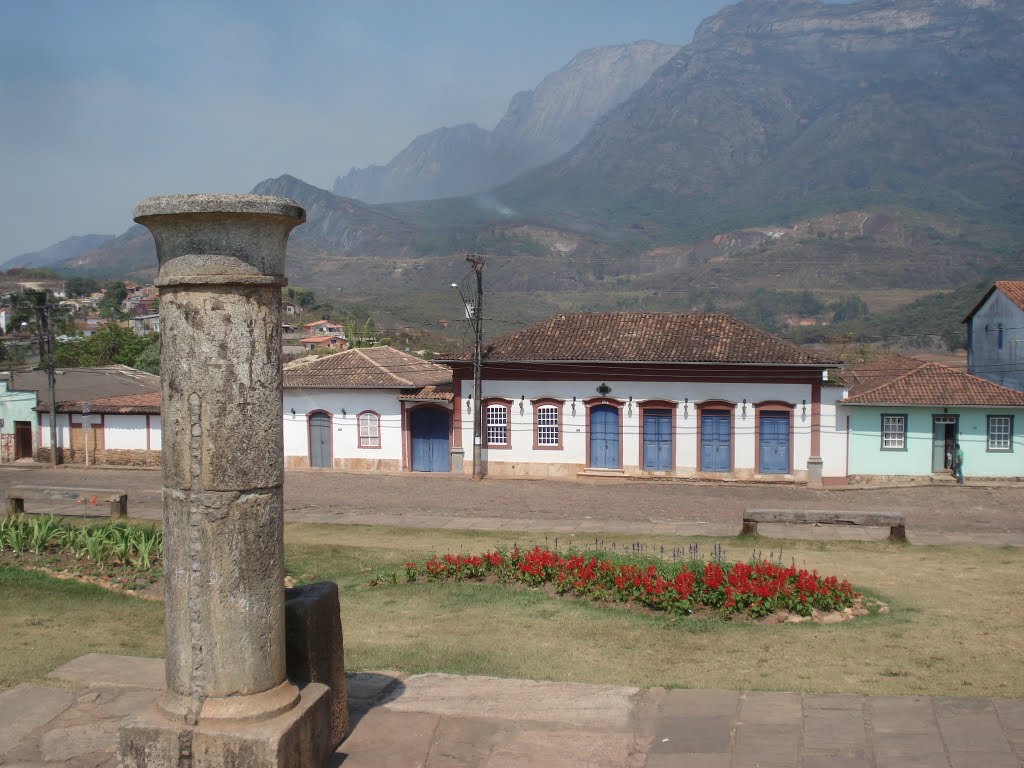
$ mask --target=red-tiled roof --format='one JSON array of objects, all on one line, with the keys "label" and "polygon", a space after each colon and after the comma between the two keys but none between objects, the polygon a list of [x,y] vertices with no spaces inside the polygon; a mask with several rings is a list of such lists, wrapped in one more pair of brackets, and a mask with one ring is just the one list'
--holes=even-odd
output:
[{"label": "red-tiled roof", "polygon": [[1000,386],[961,370],[936,363],[899,356],[893,356],[843,372],[844,380],[852,382],[848,397],[841,403],[853,405],[920,406],[946,407],[951,406],[1024,407],[1024,393]]},{"label": "red-tiled roof", "polygon": [[450,402],[454,399],[454,395],[451,385],[431,385],[423,387],[419,390],[407,392],[399,395],[398,399],[410,401],[427,400],[432,400]]},{"label": "red-tiled roof", "polygon": [[451,385],[452,375],[449,368],[426,361],[421,358],[399,351],[387,346],[351,349],[321,358],[305,358],[289,364],[284,370],[284,387],[289,388],[359,388],[418,389],[432,385]]},{"label": "red-tiled roof", "polygon": [[[98,414],[160,414],[161,392],[155,391],[138,394],[134,394],[98,399],[88,401],[91,413]],[[57,405],[57,413],[82,413],[84,401],[59,401]],[[49,403],[40,401],[36,410],[43,412],[49,412]]]},{"label": "red-tiled roof", "polygon": [[[758,365],[832,366],[834,362],[808,352],[736,318],[722,313],[583,313],[559,314],[543,322],[495,340],[484,348],[484,360],[489,361],[546,361],[672,363],[708,363]],[[448,357],[455,362],[472,360],[472,353],[467,351]]]},{"label": "red-tiled roof", "polygon": [[300,343],[307,344],[305,343],[314,344],[323,343],[333,339],[339,342],[345,341],[339,337],[324,335],[318,335],[316,336],[311,336],[300,339]]},{"label": "red-tiled roof", "polygon": [[1021,309],[1024,310],[1024,281],[1017,281],[1001,280],[994,283],[981,299],[964,318],[963,322],[965,322],[976,313],[981,306],[987,301],[994,291],[999,290]]}]

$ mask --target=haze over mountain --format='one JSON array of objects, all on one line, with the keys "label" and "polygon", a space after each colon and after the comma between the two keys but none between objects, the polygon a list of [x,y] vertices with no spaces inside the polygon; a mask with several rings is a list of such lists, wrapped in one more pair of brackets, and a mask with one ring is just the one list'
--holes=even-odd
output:
[{"label": "haze over mountain", "polygon": [[695,38],[622,105],[611,110],[570,153],[496,191],[497,200],[516,210],[581,217],[613,233],[627,230],[656,241],[713,232],[729,222],[769,223],[771,219],[883,201],[1022,223],[1024,165],[1024,3],[1020,0],[871,0],[835,5],[811,0],[747,1],[729,7],[699,25]]},{"label": "haze over mountain", "polygon": [[652,73],[679,50],[679,46],[643,41],[622,45],[606,46],[583,51],[561,69],[545,77],[535,90],[514,94],[507,112],[491,132],[472,123],[442,128],[417,137],[387,165],[352,170],[334,182],[333,193],[371,203],[408,201],[470,194],[492,188],[571,149],[601,115],[622,102],[647,81]]},{"label": "haze over mountain", "polygon": [[39,251],[17,255],[3,263],[0,268],[7,269],[18,267],[43,267],[74,258],[97,248],[106,242],[113,239],[114,235],[105,235],[91,234],[80,236],[73,236]]},{"label": "haze over mountain", "polygon": [[[570,151],[483,195],[373,206],[328,192],[286,175],[259,183],[254,192],[290,196],[308,209],[308,222],[293,233],[287,267],[294,283],[337,292],[408,320],[436,319],[451,301],[449,283],[464,273],[466,251],[488,254],[487,291],[517,295],[505,303],[505,319],[528,320],[559,309],[677,309],[739,306],[756,290],[815,290],[834,297],[856,293],[890,307],[898,290],[910,301],[924,290],[950,289],[986,277],[1024,278],[1024,131],[1024,0],[871,0],[835,5],[809,0],[746,1],[730,7],[700,25],[693,43],[679,50],[627,99],[601,116]],[[65,265],[92,271],[153,270],[152,244],[131,230],[116,240]],[[528,109],[509,111],[507,135],[555,135],[545,126],[566,124],[566,114],[541,108],[537,88]]]}]

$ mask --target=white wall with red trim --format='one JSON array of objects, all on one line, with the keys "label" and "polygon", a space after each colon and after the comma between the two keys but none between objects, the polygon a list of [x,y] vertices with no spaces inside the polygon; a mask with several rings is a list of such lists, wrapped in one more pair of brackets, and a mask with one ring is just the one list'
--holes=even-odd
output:
[{"label": "white wall with red trim", "polygon": [[[611,390],[606,397],[620,406],[622,469],[628,474],[641,473],[641,404],[646,401],[666,401],[676,404],[673,437],[675,444],[675,474],[685,476],[699,475],[698,408],[706,401],[727,401],[731,406],[734,445],[733,472],[749,476],[755,474],[757,445],[755,435],[756,403],[775,400],[792,406],[792,462],[789,473],[803,479],[811,452],[814,390],[820,391],[820,450],[825,478],[846,478],[846,425],[837,421],[836,402],[844,396],[841,388],[807,384],[684,382],[652,382],[608,381]],[[586,401],[603,396],[597,391],[603,381],[535,381],[486,379],[481,383],[484,403],[493,398],[511,401],[508,430],[510,441],[508,447],[483,448],[484,457],[492,471],[502,465],[560,464],[584,468],[587,460],[588,427]],[[535,449],[533,401],[549,398],[562,401],[562,450]],[[457,384],[461,444],[469,456],[473,444],[472,379],[462,379]]]}]

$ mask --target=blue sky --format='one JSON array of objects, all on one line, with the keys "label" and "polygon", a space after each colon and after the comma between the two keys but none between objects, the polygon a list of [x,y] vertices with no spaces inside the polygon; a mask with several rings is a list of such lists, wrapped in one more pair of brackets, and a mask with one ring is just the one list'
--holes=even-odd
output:
[{"label": "blue sky", "polygon": [[261,180],[288,172],[326,189],[351,167],[386,162],[415,136],[441,126],[472,121],[492,129],[516,91],[530,89],[585,48],[644,39],[685,45],[699,21],[728,4],[727,0],[431,0],[296,0],[217,2],[141,0],[0,0],[0,260],[41,248],[75,234],[120,233],[130,226],[132,205],[148,195],[193,192],[246,192]]}]

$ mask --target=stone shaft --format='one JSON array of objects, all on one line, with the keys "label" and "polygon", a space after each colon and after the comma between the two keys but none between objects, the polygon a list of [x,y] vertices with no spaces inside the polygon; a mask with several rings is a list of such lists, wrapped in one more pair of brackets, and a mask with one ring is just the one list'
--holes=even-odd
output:
[{"label": "stone shaft", "polygon": [[304,221],[304,211],[289,200],[248,195],[187,195],[145,199],[135,210],[135,220],[150,229],[158,246],[161,328],[163,501],[166,608],[166,712],[192,723],[202,717],[270,716],[295,704],[295,694],[286,688],[283,570],[283,476],[280,329],[285,246],[290,229]]}]

